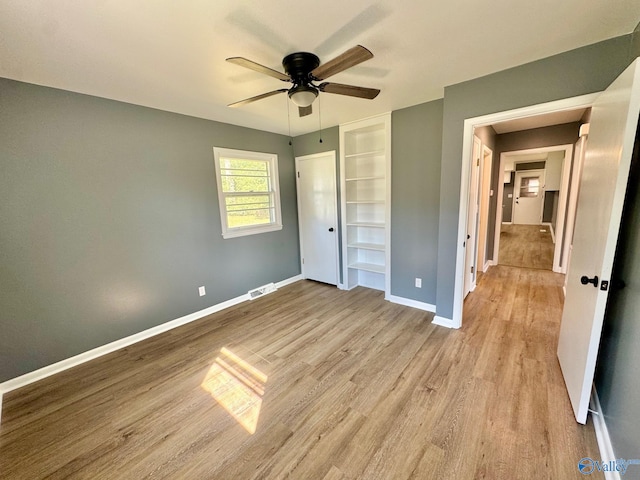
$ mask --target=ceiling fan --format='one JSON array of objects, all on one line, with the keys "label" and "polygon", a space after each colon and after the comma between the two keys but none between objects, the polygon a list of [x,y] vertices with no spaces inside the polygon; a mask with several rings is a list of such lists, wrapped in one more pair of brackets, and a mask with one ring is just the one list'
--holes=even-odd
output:
[{"label": "ceiling fan", "polygon": [[282,63],[285,74],[242,57],[236,57],[226,58],[227,61],[293,84],[292,88],[283,88],[249,98],[230,104],[229,107],[235,107],[240,106],[281,93],[288,92],[288,96],[299,108],[300,118],[312,113],[312,103],[320,92],[344,95],[368,99],[373,99],[381,92],[377,89],[326,82],[315,84],[331,76],[373,58],[373,54],[363,46],[357,45],[331,60],[321,65],[318,57],[314,53],[302,52],[292,53],[284,57]]}]

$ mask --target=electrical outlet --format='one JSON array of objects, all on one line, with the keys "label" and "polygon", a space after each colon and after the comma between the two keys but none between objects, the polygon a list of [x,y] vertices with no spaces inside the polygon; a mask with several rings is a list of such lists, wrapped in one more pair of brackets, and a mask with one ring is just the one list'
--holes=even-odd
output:
[{"label": "electrical outlet", "polygon": [[422,279],[420,278],[415,278],[415,287],[418,288],[422,288]]},{"label": "electrical outlet", "polygon": [[205,286],[200,286],[198,290],[199,294],[199,296],[205,296],[206,294]]}]

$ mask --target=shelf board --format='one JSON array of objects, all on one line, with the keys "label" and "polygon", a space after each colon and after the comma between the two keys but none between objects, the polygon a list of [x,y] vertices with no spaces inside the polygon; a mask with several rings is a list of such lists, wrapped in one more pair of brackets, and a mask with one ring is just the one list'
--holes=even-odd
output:
[{"label": "shelf board", "polygon": [[349,222],[348,221],[347,226],[366,227],[383,228],[385,227],[385,223],[377,222]]},{"label": "shelf board", "polygon": [[385,176],[368,176],[364,177],[361,177],[345,178],[345,182],[361,181],[380,180],[384,180]]},{"label": "shelf board", "polygon": [[380,251],[385,251],[385,245],[381,244],[368,243],[360,242],[354,242],[347,245],[350,248],[355,248],[371,250]]},{"label": "shelf board", "polygon": [[353,158],[371,156],[382,155],[386,154],[384,149],[380,149],[378,150],[377,150],[362,152],[345,155],[345,159]]},{"label": "shelf board", "polygon": [[383,200],[363,200],[361,201],[348,201],[345,203],[350,204],[385,204],[385,201]]},{"label": "shelf board", "polygon": [[380,265],[361,262],[356,262],[347,266],[348,268],[367,271],[371,272],[384,274],[386,269],[384,265]]}]

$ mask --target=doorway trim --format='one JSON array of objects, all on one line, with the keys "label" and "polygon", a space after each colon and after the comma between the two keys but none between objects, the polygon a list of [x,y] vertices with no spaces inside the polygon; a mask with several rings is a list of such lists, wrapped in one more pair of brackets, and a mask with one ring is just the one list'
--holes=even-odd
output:
[{"label": "doorway trim", "polygon": [[491,114],[465,119],[464,123],[459,207],[454,292],[453,318],[447,324],[453,328],[458,328],[462,327],[465,250],[463,243],[465,238],[469,189],[471,161],[474,129],[503,121],[580,108],[590,108],[600,93],[600,92],[529,106]]},{"label": "doorway trim", "polygon": [[491,263],[487,258],[487,242],[490,237],[490,232],[488,229],[488,224],[490,216],[490,200],[493,195],[491,187],[492,174],[494,161],[493,156],[493,150],[482,143],[481,163],[480,186],[480,207],[479,224],[478,228],[479,232],[479,237],[482,241],[484,251],[479,253],[479,264],[483,273],[487,271]]},{"label": "doorway trim", "polygon": [[[332,150],[313,154],[295,157],[295,169],[298,173],[301,161],[312,160],[316,158],[328,157],[332,157],[332,172],[335,197],[334,199],[336,208],[334,212],[335,216],[336,232],[334,236],[336,245],[336,287],[342,290],[342,284],[340,280],[340,274],[341,270],[340,261],[340,226],[338,212],[338,188],[336,162],[336,151]],[[303,239],[301,233],[299,236],[300,260],[301,275],[303,279],[307,278],[305,272],[305,266],[302,260],[304,256]],[[298,217],[298,225],[301,225],[301,222],[300,195],[298,188],[296,188],[296,199],[298,207],[297,209]],[[298,178],[296,178],[296,187],[298,186]],[[296,172],[296,177],[299,175]]]}]

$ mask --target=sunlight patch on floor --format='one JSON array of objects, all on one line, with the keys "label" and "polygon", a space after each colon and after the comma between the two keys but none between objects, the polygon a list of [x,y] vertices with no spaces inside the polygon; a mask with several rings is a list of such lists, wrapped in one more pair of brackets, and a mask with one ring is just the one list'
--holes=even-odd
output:
[{"label": "sunlight patch on floor", "polygon": [[267,376],[259,370],[223,346],[201,385],[204,390],[210,393],[215,400],[250,434],[255,433],[262,403]]}]

